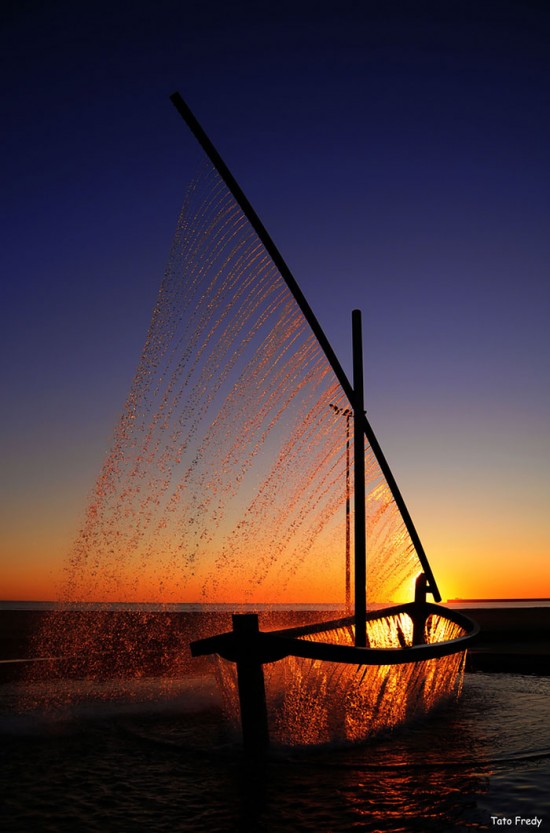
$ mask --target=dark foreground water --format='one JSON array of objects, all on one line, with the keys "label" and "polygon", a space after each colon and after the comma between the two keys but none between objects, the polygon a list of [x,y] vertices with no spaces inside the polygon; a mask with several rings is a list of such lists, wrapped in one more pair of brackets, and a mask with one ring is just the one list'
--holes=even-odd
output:
[{"label": "dark foreground water", "polygon": [[239,743],[223,719],[213,678],[189,678],[176,681],[171,691],[160,690],[158,679],[133,682],[134,690],[117,701],[105,701],[100,683],[87,683],[87,700],[51,716],[39,709],[17,714],[18,687],[7,683],[0,686],[2,779],[5,801],[3,829],[6,833],[54,831],[77,833],[121,831],[183,831],[191,833],[310,831],[317,833],[349,831],[414,831],[448,833],[455,831],[505,829],[494,817],[511,819],[505,826],[520,830],[516,817],[542,820],[541,826],[521,824],[521,830],[550,829],[550,678],[497,674],[468,674],[460,702],[449,705],[422,722],[360,746],[301,750],[274,750],[264,764],[249,766],[241,756]]}]

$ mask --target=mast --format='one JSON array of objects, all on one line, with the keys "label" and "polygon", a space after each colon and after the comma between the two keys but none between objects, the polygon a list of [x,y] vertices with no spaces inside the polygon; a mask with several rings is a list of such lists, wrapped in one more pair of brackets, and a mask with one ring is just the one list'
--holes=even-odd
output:
[{"label": "mast", "polygon": [[367,647],[366,628],[366,517],[364,423],[364,394],[362,333],[361,312],[353,309],[352,318],[353,376],[354,396],[353,406],[354,426],[354,574],[355,612],[355,647]]},{"label": "mast", "polygon": [[[285,261],[249,201],[198,121],[179,93],[175,92],[170,97],[172,102],[222,178],[251,225],[285,281],[324,352],[351,406],[355,410],[354,402],[355,396],[354,391],[341,365],[317,319]],[[432,571],[423,547],[412,520],[392,473],[364,411],[362,418],[364,433],[383,473],[410,537],[428,581],[427,589],[437,602],[442,600]]]}]

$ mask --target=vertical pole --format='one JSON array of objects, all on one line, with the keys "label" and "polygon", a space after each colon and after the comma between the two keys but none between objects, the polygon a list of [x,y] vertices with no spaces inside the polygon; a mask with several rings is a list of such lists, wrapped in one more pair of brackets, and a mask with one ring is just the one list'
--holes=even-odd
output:
[{"label": "vertical pole", "polygon": [[365,467],[363,357],[361,315],[360,310],[353,310],[352,317],[353,372],[354,446],[354,538],[355,604],[355,643],[357,647],[365,647],[367,643],[366,636],[366,524],[365,501]]},{"label": "vertical pole", "polygon": [[351,538],[350,531],[350,418],[353,413],[347,408],[344,412],[346,417],[346,497],[345,520],[345,593],[346,613],[349,614],[351,609],[351,563],[350,540]]},{"label": "vertical pole", "polygon": [[417,578],[415,584],[415,596],[414,600],[415,606],[412,616],[413,626],[413,632],[412,645],[418,645],[425,644],[425,625],[427,616],[426,607],[427,579],[423,572]]},{"label": "vertical pole", "polygon": [[259,631],[258,614],[234,614],[232,618],[234,632],[238,642],[239,656],[236,664],[241,718],[241,724],[244,750],[247,755],[260,757],[267,751],[269,744],[269,733],[263,667],[256,653],[255,638]]}]

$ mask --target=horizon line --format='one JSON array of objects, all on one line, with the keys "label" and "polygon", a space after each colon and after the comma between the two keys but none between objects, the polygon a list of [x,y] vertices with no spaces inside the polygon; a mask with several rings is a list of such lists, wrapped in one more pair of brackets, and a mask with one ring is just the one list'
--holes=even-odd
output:
[{"label": "horizon line", "polygon": [[[0,599],[0,604],[27,604],[31,603],[38,604],[57,604],[94,605],[156,605],[160,606],[189,605],[208,606],[215,605],[231,607],[238,607],[259,605],[272,607],[296,605],[300,606],[309,605],[328,605],[345,607],[345,601],[330,601],[300,602],[296,601],[288,602],[258,602],[182,601],[161,602],[157,601],[100,601],[65,599],[31,599]],[[550,597],[456,597],[446,599],[446,604],[460,602],[550,602]],[[375,601],[370,603],[375,605],[386,604],[394,604],[393,599],[382,602]]]}]

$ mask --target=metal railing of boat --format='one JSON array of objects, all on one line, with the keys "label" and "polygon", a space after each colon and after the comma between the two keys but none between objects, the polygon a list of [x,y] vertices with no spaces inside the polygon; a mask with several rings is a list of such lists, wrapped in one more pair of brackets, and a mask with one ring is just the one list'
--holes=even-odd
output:
[{"label": "metal railing of boat", "polygon": [[411,602],[368,613],[367,623],[405,614],[410,615],[416,633],[423,632],[425,622],[430,615],[436,615],[463,628],[466,633],[453,639],[431,643],[420,642],[413,638],[413,644],[402,647],[358,647],[333,643],[320,639],[314,641],[302,638],[343,628],[354,626],[354,616],[275,631],[260,631],[257,614],[236,614],[233,618],[233,631],[199,640],[190,644],[193,656],[216,654],[232,662],[253,661],[263,664],[280,660],[287,656],[295,656],[326,661],[364,665],[387,665],[421,661],[447,655],[467,649],[479,632],[479,626],[463,613],[429,602]]}]

